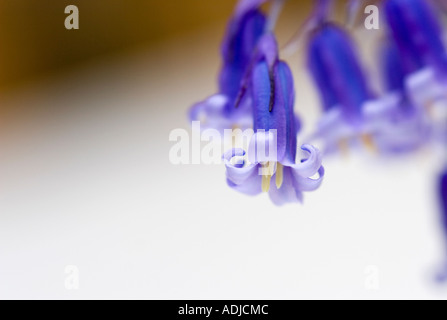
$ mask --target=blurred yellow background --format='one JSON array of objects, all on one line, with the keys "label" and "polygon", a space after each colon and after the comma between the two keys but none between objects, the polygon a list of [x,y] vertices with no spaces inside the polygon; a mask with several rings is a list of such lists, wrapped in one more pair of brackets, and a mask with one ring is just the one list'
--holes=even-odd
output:
[{"label": "blurred yellow background", "polygon": [[[144,45],[150,45],[182,33],[186,33],[217,20],[222,20],[230,15],[235,2],[234,0],[175,0],[171,1],[137,0],[128,1],[118,0],[1,0],[0,5],[0,19],[2,26],[0,30],[1,47],[0,52],[0,91],[49,72],[56,72],[63,68],[107,54],[120,52]],[[80,30],[65,30],[64,21],[67,15],[64,11],[67,5],[75,5],[79,7]]]},{"label": "blurred yellow background", "polygon": [[[0,19],[2,26],[0,33],[1,46],[0,53],[0,92],[45,75],[52,74],[107,55],[118,54],[131,50],[154,45],[164,40],[206,28],[217,23],[224,26],[235,5],[236,0],[173,0],[167,1],[145,0],[43,0],[0,0]],[[64,11],[67,5],[77,5],[79,10],[80,30],[66,30],[63,24],[67,15]],[[294,16],[308,13],[311,1],[299,0],[287,5],[295,5]]]}]

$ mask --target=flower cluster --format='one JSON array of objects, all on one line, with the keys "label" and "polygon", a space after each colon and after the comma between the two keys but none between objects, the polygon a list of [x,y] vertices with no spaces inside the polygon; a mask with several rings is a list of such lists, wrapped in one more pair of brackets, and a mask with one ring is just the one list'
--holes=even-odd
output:
[{"label": "flower cluster", "polygon": [[[247,150],[234,148],[223,154],[228,185],[240,192],[251,195],[267,192],[275,205],[301,201],[303,192],[317,190],[323,179],[322,156],[339,153],[340,149],[355,148],[366,145],[380,154],[392,155],[411,152],[432,143],[447,144],[446,114],[447,104],[447,59],[443,39],[443,32],[437,12],[446,12],[446,1],[412,0],[383,0],[378,2],[384,21],[377,46],[379,50],[376,61],[381,77],[381,88],[373,88],[349,27],[362,1],[352,0],[348,2],[346,24],[337,23],[332,15],[335,0],[316,0],[314,10],[290,43],[299,42],[305,57],[307,70],[320,96],[321,116],[310,137],[299,147],[297,136],[301,127],[300,118],[294,113],[295,91],[292,73],[286,62],[280,59],[274,28],[285,0],[240,0],[229,22],[222,46],[222,67],[219,75],[218,92],[192,107],[189,115],[191,120],[202,122],[203,126],[220,130],[231,128],[252,128],[255,132]],[[265,3],[270,3],[270,14],[263,13]],[[302,160],[297,157],[300,149],[308,155]],[[311,144],[322,144],[321,152]],[[443,194],[445,199],[445,182]]]}]

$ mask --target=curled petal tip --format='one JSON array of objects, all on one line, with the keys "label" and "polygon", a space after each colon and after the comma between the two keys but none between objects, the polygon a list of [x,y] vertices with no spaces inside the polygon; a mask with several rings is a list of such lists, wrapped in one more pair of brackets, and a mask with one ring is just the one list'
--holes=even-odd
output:
[{"label": "curled petal tip", "polygon": [[311,145],[307,144],[300,148],[308,153],[309,153],[309,157],[300,163],[295,164],[291,166],[295,174],[302,177],[306,178],[311,177],[317,173],[320,169],[322,165],[322,155],[320,151],[315,147]]},{"label": "curled petal tip", "polygon": [[317,172],[318,176],[317,178],[309,177],[306,178],[296,175],[295,176],[299,190],[303,192],[309,192],[317,190],[321,185],[323,181],[325,174],[325,170],[323,166],[321,166]]}]

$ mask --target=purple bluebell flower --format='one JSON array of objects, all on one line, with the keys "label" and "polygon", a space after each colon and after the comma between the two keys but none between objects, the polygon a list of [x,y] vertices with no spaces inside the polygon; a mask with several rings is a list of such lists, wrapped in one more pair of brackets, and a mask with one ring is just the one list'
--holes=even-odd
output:
[{"label": "purple bluebell flower", "polygon": [[233,16],[228,25],[226,34],[223,41],[221,49],[223,62],[218,81],[219,88],[218,93],[195,105],[191,109],[189,113],[191,121],[203,120],[202,128],[210,127],[216,129],[230,129],[235,126],[246,128],[251,126],[251,101],[248,94],[243,100],[239,102],[239,94],[242,83],[252,60],[258,41],[264,33],[266,28],[266,18],[259,8],[266,0],[241,0],[236,8]]},{"label": "purple bluebell flower", "polygon": [[[413,136],[420,136],[419,140],[415,138],[413,146],[424,143],[430,138],[443,142],[447,141],[446,134],[445,117],[429,117],[438,112],[445,113],[447,108],[447,59],[445,47],[443,43],[443,32],[434,10],[428,1],[420,0],[386,0],[383,5],[388,26],[389,41],[395,48],[391,52],[395,56],[394,60],[389,58],[390,63],[386,66],[389,74],[388,79],[394,78],[398,81],[404,96],[402,102],[412,108],[406,108],[405,115],[400,107],[400,116],[404,116],[406,123],[414,126]],[[412,142],[408,138],[406,142]]]},{"label": "purple bluebell flower", "polygon": [[447,71],[447,61],[445,53],[445,49],[442,40],[442,30],[435,14],[428,1],[422,0],[386,0],[383,5],[386,19],[393,37],[396,43],[406,70],[410,72],[414,72],[431,65],[440,75],[445,75]]},{"label": "purple bluebell flower", "polygon": [[[308,158],[297,163],[297,135],[300,125],[293,111],[295,96],[294,85],[291,71],[286,63],[278,59],[276,41],[272,34],[266,34],[261,41],[259,50],[260,54],[252,71],[249,85],[253,103],[253,119],[255,134],[251,140],[248,154],[242,149],[232,149],[223,156],[227,171],[227,181],[229,186],[240,192],[250,195],[256,195],[264,191],[268,193],[272,201],[277,205],[293,202],[302,202],[302,192],[316,190],[321,184],[324,174],[320,152],[315,148],[309,145],[305,145],[301,148],[308,154]],[[248,155],[248,160],[241,158]],[[313,179],[315,175],[319,176]]]},{"label": "purple bluebell flower", "polygon": [[323,114],[315,134],[312,138],[321,139],[325,142],[326,152],[336,151],[342,146],[344,148],[362,143],[378,152],[400,152],[413,150],[428,140],[429,134],[429,129],[424,111],[419,108],[415,108],[405,89],[407,70],[400,57],[400,53],[395,46],[393,41],[386,41],[382,49],[383,56],[381,60],[386,88],[386,96],[377,97],[372,91],[368,83],[354,44],[349,35],[344,29],[334,23],[323,21],[309,34],[308,47],[308,68],[314,80],[321,98],[323,109]]},{"label": "purple bluebell flower", "polygon": [[308,49],[308,66],[318,88],[321,96],[324,111],[328,111],[338,106],[348,121],[357,122],[361,114],[361,110],[363,103],[372,99],[373,95],[367,84],[365,76],[350,38],[346,32],[336,25],[332,23],[323,23],[313,31],[310,37]]},{"label": "purple bluebell flower", "polygon": [[447,59],[445,47],[443,43],[443,38],[442,29],[435,13],[429,2],[424,0],[386,0],[383,5],[386,18],[390,34],[396,44],[401,62],[406,73],[405,85],[413,102],[417,104],[426,106],[431,104],[435,101],[447,99]]},{"label": "purple bluebell flower", "polygon": [[375,124],[375,129],[373,137],[375,146],[382,152],[392,153],[399,152],[407,152],[415,150],[428,142],[431,135],[431,131],[430,122],[426,112],[425,108],[414,103],[409,96],[406,84],[406,78],[408,74],[398,49],[393,39],[387,37],[382,43],[380,61],[385,92],[385,98],[381,99],[395,102],[386,104],[387,109],[382,109],[382,117]]},{"label": "purple bluebell flower", "polygon": [[326,152],[336,151],[341,143],[353,144],[365,139],[372,130],[374,125],[382,115],[382,111],[390,101],[377,100],[368,84],[354,45],[348,33],[335,23],[324,21],[310,33],[308,41],[307,58],[308,69],[317,87],[322,102],[323,114],[314,137],[325,141]]}]

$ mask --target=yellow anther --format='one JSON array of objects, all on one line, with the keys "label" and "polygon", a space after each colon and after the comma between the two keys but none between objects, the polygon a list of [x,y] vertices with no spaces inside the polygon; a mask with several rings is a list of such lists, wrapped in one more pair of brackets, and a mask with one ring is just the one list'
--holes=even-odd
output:
[{"label": "yellow anther", "polygon": [[278,162],[277,164],[276,173],[276,186],[278,190],[282,185],[283,183],[283,165]]},{"label": "yellow anther", "polygon": [[343,156],[343,157],[347,158],[349,155],[349,140],[347,138],[343,138],[339,140],[337,144],[340,151]]},{"label": "yellow anther", "polygon": [[366,148],[370,151],[375,152],[377,151],[377,148],[375,144],[371,135],[369,134],[363,134],[361,137],[361,139]]},{"label": "yellow anther", "polygon": [[262,191],[265,192],[269,192],[270,188],[270,186],[271,176],[269,175],[264,176],[263,174],[262,179]]},{"label": "yellow anther", "polygon": [[262,165],[262,191],[264,192],[268,192],[270,189],[270,185],[271,179],[273,174],[270,166],[271,166],[272,163],[268,162]]}]

